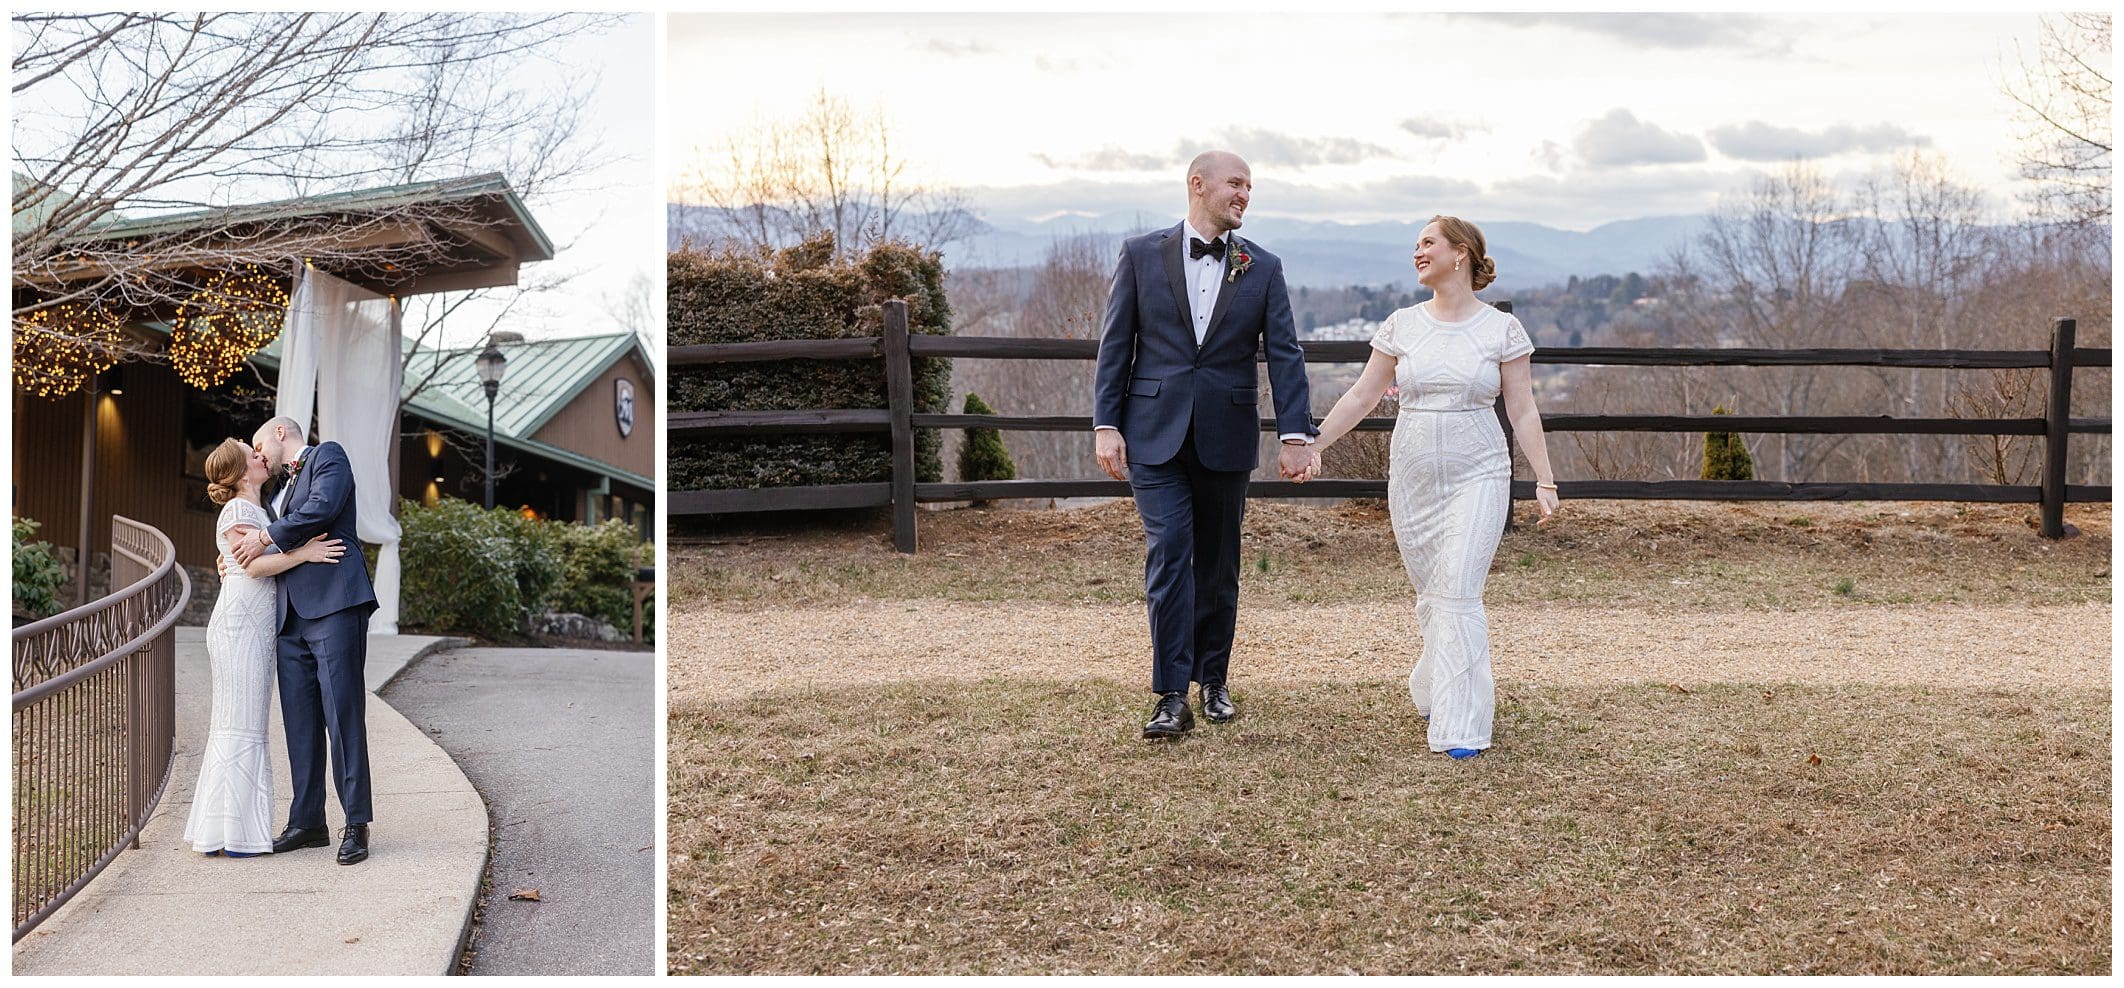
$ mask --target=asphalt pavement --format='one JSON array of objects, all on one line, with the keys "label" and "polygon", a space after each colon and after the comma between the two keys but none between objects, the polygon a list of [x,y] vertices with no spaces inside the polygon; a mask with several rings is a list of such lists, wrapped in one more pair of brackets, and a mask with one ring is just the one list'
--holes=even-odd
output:
[{"label": "asphalt pavement", "polygon": [[[482,894],[483,915],[474,934],[472,974],[654,975],[662,968],[656,945],[655,796],[655,654],[647,651],[529,648],[470,648],[433,652],[398,675],[379,694],[451,756],[487,802],[493,829],[491,884]],[[536,901],[510,896],[535,891]]]}]

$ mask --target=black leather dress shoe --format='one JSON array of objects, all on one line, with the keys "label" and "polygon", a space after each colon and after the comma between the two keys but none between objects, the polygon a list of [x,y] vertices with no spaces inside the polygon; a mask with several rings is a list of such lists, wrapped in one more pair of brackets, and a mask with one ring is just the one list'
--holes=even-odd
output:
[{"label": "black leather dress shoe", "polygon": [[1162,693],[1152,716],[1143,731],[1143,739],[1176,739],[1194,727],[1194,719],[1184,692]]},{"label": "black leather dress shoe", "polygon": [[1238,718],[1239,712],[1231,699],[1228,688],[1222,683],[1208,683],[1201,686],[1201,702],[1204,718],[1213,724],[1223,724]]},{"label": "black leather dress shoe", "polygon": [[276,854],[285,853],[297,849],[328,846],[329,841],[329,828],[325,826],[310,828],[298,828],[290,824],[272,842],[272,851]]},{"label": "black leather dress shoe", "polygon": [[343,830],[343,837],[337,856],[337,862],[341,865],[351,865],[361,862],[369,856],[368,843],[368,824],[356,824],[347,826]]}]

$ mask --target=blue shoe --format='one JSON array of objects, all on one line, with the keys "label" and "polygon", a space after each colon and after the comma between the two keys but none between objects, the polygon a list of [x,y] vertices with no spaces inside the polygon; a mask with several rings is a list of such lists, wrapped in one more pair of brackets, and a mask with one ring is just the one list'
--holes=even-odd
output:
[{"label": "blue shoe", "polygon": [[1450,757],[1456,760],[1464,760],[1476,757],[1483,753],[1481,749],[1463,748],[1450,749],[1446,752]]},{"label": "blue shoe", "polygon": [[267,852],[246,852],[222,851],[223,855],[230,858],[251,858],[261,856]]}]

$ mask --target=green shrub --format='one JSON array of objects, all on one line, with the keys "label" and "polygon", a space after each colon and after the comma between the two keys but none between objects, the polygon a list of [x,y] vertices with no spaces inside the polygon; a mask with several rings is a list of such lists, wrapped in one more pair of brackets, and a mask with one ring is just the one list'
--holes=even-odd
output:
[{"label": "green shrub", "polygon": [[[834,262],[832,237],[824,235],[778,253],[681,250],[668,255],[667,306],[671,346],[779,340],[873,337],[881,334],[882,302],[895,297],[908,301],[911,334],[948,334],[950,313],[940,255],[890,241],[846,262]],[[868,433],[815,436],[762,437],[675,443],[668,457],[669,482],[678,490],[775,487],[872,482],[891,479],[889,441]],[[889,405],[882,360],[866,358],[841,361],[797,360],[677,368],[670,382],[670,407],[677,411],[885,408]],[[913,361],[915,409],[936,414],[948,410],[950,367],[947,359],[923,358]],[[915,435],[917,480],[942,480],[941,436],[936,429],[919,429]]]},{"label": "green shrub", "polygon": [[[596,525],[555,524],[551,527],[561,533],[564,556],[561,578],[553,593],[552,606],[554,610],[599,618],[622,630],[632,632],[632,597],[630,587],[634,577],[637,548],[643,545],[632,525],[615,518]],[[644,549],[643,558],[653,563],[653,552]]]},{"label": "green shrub", "polygon": [[525,618],[536,617],[547,609],[561,580],[568,551],[563,529],[572,526],[524,516],[521,512],[498,508],[494,511],[505,519],[504,526],[508,531],[513,552],[512,564],[521,608]]},{"label": "green shrub", "polygon": [[431,508],[412,501],[400,501],[402,585],[401,594],[401,624],[433,631],[469,633],[503,641],[521,636],[525,622],[542,604],[560,575],[559,553],[540,524],[504,507],[488,510],[455,498],[444,498]]},{"label": "green shrub", "polygon": [[[458,499],[444,498],[432,509],[411,501],[400,502],[402,582],[401,624],[430,631],[469,633],[500,640],[520,638],[528,621],[549,609],[595,617],[631,633],[634,560],[639,545],[645,560],[653,560],[653,550],[640,541],[632,526],[616,518],[595,526],[526,518],[519,512],[499,507],[490,511]],[[653,626],[645,610],[645,638]]]},{"label": "green shrub", "polygon": [[[959,452],[958,465],[961,480],[967,482],[1016,479],[1016,472],[1014,462],[997,428],[969,428]],[[963,413],[967,415],[995,415],[996,411],[976,394],[970,392],[964,400]]]},{"label": "green shrub", "polygon": [[50,544],[32,538],[42,523],[27,518],[12,517],[13,582],[12,587],[13,608],[17,613],[32,618],[48,617],[62,609],[56,593],[65,581],[63,570]]},{"label": "green shrub", "polygon": [[[1725,432],[1706,433],[1701,480],[1752,480],[1754,476],[1751,456],[1737,434]],[[1714,408],[1713,415],[1732,414],[1721,406]]]}]

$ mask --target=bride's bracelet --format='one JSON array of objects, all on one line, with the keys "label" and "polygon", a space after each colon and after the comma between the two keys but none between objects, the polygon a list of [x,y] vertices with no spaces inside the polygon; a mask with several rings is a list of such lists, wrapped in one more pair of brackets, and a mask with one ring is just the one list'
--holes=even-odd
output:
[{"label": "bride's bracelet", "polygon": [[1544,489],[1554,491],[1558,489],[1556,484],[1552,482],[1541,482],[1537,481],[1536,486],[1539,489]]}]

